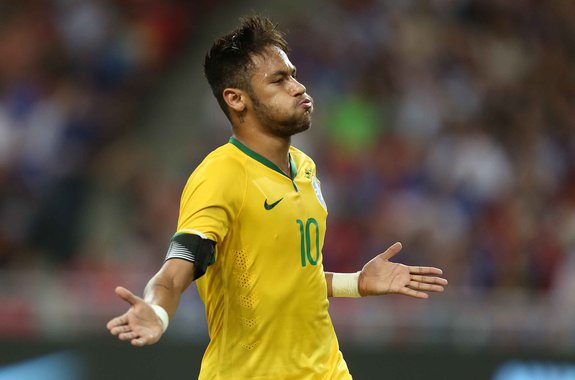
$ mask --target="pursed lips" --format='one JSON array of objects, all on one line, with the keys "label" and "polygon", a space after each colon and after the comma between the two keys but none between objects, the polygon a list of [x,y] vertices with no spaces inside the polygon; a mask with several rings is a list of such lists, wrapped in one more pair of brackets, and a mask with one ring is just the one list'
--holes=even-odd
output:
[{"label": "pursed lips", "polygon": [[313,101],[311,97],[304,97],[304,99],[300,101],[298,105],[299,105],[305,108],[311,108],[313,105]]}]

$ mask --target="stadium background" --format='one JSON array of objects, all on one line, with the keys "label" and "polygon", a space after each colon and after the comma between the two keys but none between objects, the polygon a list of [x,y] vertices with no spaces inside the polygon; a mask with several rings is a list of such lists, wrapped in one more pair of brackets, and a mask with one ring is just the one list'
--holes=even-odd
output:
[{"label": "stadium background", "polygon": [[271,16],[286,31],[299,77],[317,103],[313,128],[293,141],[315,159],[330,213],[324,253],[326,270],[353,271],[394,241],[403,241],[404,249],[397,259],[408,264],[432,264],[443,268],[451,284],[446,292],[423,302],[394,296],[360,300],[333,299],[330,308],[343,350],[356,379],[575,379],[575,27],[575,3],[570,0],[335,0],[281,1],[171,0],[2,0],[0,10],[0,379],[144,379],[195,378],[207,339],[203,310],[193,286],[187,293],[168,333],[157,346],[136,350],[109,337],[103,324],[126,307],[112,293],[118,283],[140,293],[148,278],[159,268],[176,223],[179,198],[185,179],[206,153],[227,140],[230,130],[202,75],[202,58],[212,39],[236,26],[238,17],[255,10]]}]

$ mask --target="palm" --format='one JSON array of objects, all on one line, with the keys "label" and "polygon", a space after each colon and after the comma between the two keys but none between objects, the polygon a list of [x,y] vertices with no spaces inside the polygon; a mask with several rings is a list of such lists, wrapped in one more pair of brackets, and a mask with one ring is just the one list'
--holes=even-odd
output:
[{"label": "palm", "polygon": [[401,294],[417,298],[427,298],[428,294],[424,291],[439,292],[443,291],[443,286],[447,284],[447,280],[436,276],[442,274],[441,270],[433,267],[411,266],[390,262],[389,259],[401,250],[401,243],[396,243],[387,250],[374,258],[365,265],[360,273],[359,280],[359,291],[362,296],[389,294]]},{"label": "palm", "polygon": [[409,284],[410,280],[410,276],[409,269],[404,265],[391,262],[378,256],[368,263],[362,271],[364,285],[367,295],[393,293],[398,293],[401,289]]},{"label": "palm", "polygon": [[143,302],[131,307],[125,315],[126,315],[128,322],[127,324],[137,335],[142,336],[157,337],[156,342],[158,339],[162,332],[162,325],[159,323],[158,318],[150,306]]},{"label": "palm", "polygon": [[130,341],[134,346],[141,346],[156,343],[160,338],[163,332],[163,328],[162,323],[153,310],[147,303],[124,288],[119,287],[115,292],[123,299],[132,305],[127,312],[120,316],[115,318],[108,322],[107,327],[113,335],[117,335],[120,340]]}]

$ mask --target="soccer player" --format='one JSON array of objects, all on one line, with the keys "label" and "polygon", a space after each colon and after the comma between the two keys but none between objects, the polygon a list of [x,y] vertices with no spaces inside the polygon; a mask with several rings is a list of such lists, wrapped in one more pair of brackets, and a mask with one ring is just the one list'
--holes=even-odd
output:
[{"label": "soccer player", "polygon": [[130,304],[129,311],[106,324],[112,335],[137,347],[152,344],[159,340],[176,311],[182,293],[194,280],[205,306],[210,340],[201,364],[200,379],[298,379],[352,379],[342,355],[328,311],[328,297],[355,297],[396,293],[418,298],[428,298],[427,292],[441,292],[447,283],[440,269],[431,267],[407,266],[388,261],[401,249],[401,243],[396,243],[366,264],[360,272],[349,274],[323,272],[322,258],[327,212],[314,162],[302,152],[290,145],[292,135],[307,130],[311,124],[313,101],[296,77],[296,68],[287,57],[288,47],[282,34],[269,19],[255,16],[243,19],[239,28],[217,40],[206,55],[204,70],[217,101],[231,123],[233,135],[228,143],[211,152],[191,175],[183,192],[177,229],[162,267],[146,286],[143,300],[121,286],[116,289],[117,295]]}]

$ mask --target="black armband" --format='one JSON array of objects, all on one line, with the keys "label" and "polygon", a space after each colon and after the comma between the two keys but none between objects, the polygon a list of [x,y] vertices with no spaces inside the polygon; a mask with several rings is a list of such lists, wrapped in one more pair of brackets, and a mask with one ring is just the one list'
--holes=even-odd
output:
[{"label": "black armband", "polygon": [[175,235],[172,239],[166,256],[165,261],[172,259],[182,259],[194,263],[194,281],[205,274],[207,267],[215,262],[215,247],[216,243],[213,241],[195,234],[185,233]]}]

